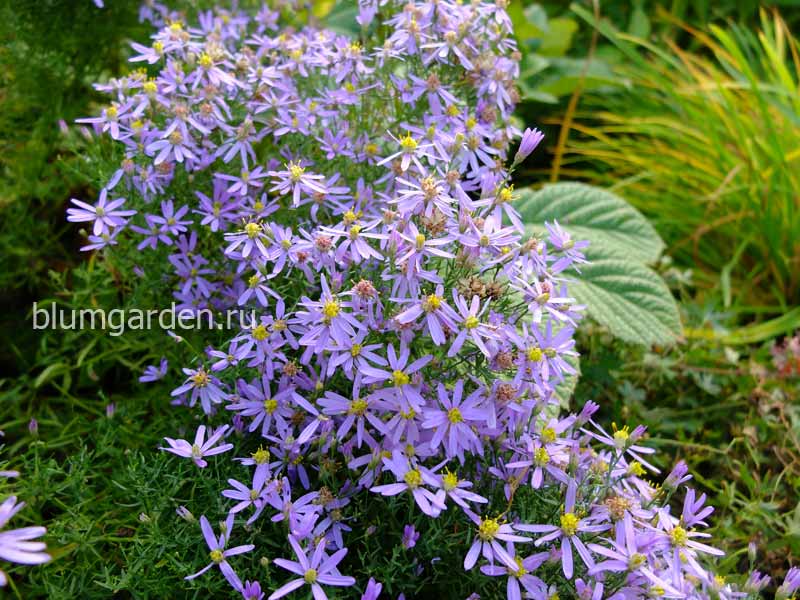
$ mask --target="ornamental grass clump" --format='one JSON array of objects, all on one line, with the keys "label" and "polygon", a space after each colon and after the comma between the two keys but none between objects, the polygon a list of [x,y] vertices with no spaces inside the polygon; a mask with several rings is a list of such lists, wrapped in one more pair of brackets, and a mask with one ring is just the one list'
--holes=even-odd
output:
[{"label": "ornamental grass clump", "polygon": [[[198,355],[171,392],[179,414],[201,417],[197,434],[168,440],[162,449],[194,462],[199,478],[214,470],[231,474],[218,490],[230,509],[217,536],[206,514],[199,518],[209,555],[187,579],[223,576],[244,598],[327,597],[429,596],[440,593],[516,598],[728,598],[739,594],[707,568],[706,557],[721,553],[705,542],[709,506],[684,484],[689,478],[684,464],[656,483],[642,427],[604,429],[592,419],[598,407],[590,402],[576,413],[560,414],[559,399],[575,353],[573,334],[583,310],[569,295],[568,282],[584,259],[582,245],[554,224],[545,238],[529,237],[514,206],[513,170],[542,140],[538,130],[519,131],[511,122],[519,60],[504,2],[360,2],[358,39],[309,26],[297,29],[280,24],[292,6],[263,7],[256,15],[220,9],[201,14],[196,25],[168,19],[149,46],[136,45],[132,61],[149,66],[98,88],[110,97],[100,117],[87,120],[125,152],[94,207],[77,201],[68,218],[90,224],[87,249],[109,254],[153,253],[163,257],[161,272],[139,270],[140,277],[169,281],[179,310],[223,312],[243,306],[257,317]],[[255,553],[269,566],[256,581],[242,581],[238,567]],[[172,377],[164,364],[147,370],[146,381]],[[380,577],[413,561],[413,577]],[[438,555],[422,562],[414,556],[434,544]],[[255,533],[256,544],[237,543],[239,532]],[[511,141],[522,136],[521,148],[512,155]],[[685,499],[679,511],[669,501]]]}]

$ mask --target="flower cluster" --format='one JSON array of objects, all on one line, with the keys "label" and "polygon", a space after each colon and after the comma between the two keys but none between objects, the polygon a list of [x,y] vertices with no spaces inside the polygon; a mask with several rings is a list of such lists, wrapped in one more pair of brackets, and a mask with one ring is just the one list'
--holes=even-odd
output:
[{"label": "flower cluster", "polygon": [[[707,570],[703,556],[716,554],[701,530],[712,510],[689,489],[681,510],[675,513],[668,502],[689,478],[681,464],[659,485],[647,480],[649,449],[640,445],[644,429],[616,428],[609,434],[591,418],[598,408],[590,402],[579,413],[559,417],[559,390],[567,377],[575,374],[573,333],[582,313],[566,287],[585,246],[553,222],[537,237],[525,229],[510,175],[543,139],[538,130],[519,131],[511,122],[520,63],[504,2],[360,0],[361,41],[319,28],[281,29],[281,8],[264,7],[255,15],[219,9],[201,14],[195,27],[168,18],[149,46],[134,44],[133,61],[150,67],[97,87],[112,98],[99,117],[84,120],[119,143],[126,154],[93,206],[77,199],[67,218],[92,225],[87,251],[131,244],[141,251],[166,250],[175,298],[188,311],[254,307],[260,316],[221,346],[207,349],[173,393],[176,403],[227,423],[209,434],[201,425],[193,441],[167,439],[166,450],[206,467],[206,458],[256,441],[259,449],[235,460],[252,470],[248,481],[229,480],[230,511],[220,536],[200,517],[211,563],[190,579],[217,565],[231,586],[246,598],[262,598],[260,582],[242,582],[227,559],[253,550],[252,544],[226,549],[236,517],[253,527],[266,520],[281,523],[294,559],[275,558],[288,579],[268,597],[275,600],[307,585],[316,599],[326,597],[325,587],[353,587],[357,581],[339,571],[356,518],[353,504],[398,496],[431,521],[453,513],[475,536],[458,561],[490,578],[505,577],[508,598],[704,598],[741,596]],[[402,533],[402,547],[411,551],[423,533],[408,525]],[[164,378],[167,364],[147,370],[144,381]],[[370,579],[364,598],[377,598],[382,584]],[[518,151],[510,156],[511,140],[522,137]]]}]

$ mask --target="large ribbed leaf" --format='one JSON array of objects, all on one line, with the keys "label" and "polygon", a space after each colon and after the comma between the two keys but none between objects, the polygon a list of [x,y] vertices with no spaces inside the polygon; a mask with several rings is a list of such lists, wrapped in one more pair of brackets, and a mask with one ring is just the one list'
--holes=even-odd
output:
[{"label": "large ribbed leaf", "polygon": [[568,285],[569,293],[580,303],[586,305],[588,315],[609,329],[613,335],[623,340],[648,346],[654,344],[671,344],[681,332],[681,323],[676,303],[670,291],[660,276],[642,263],[611,251],[600,243],[596,243],[587,253],[589,264],[581,265],[580,271]]},{"label": "large ribbed leaf", "polygon": [[593,246],[600,245],[642,262],[651,263],[657,260],[664,247],[662,240],[644,216],[622,199],[608,191],[580,183],[556,183],[535,191],[526,189],[520,191],[520,199],[516,205],[530,231],[540,233],[543,229],[543,223],[557,221],[577,240],[589,240]]}]

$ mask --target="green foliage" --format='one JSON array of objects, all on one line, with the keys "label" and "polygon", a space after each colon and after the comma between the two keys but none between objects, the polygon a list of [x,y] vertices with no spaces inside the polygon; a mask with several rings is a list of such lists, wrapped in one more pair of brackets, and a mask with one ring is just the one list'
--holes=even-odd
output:
[{"label": "green foliage", "polygon": [[575,51],[573,44],[579,25],[574,16],[567,14],[563,16],[550,16],[541,3],[511,2],[508,11],[514,25],[516,37],[523,55],[519,85],[523,100],[540,103],[555,104],[563,97],[573,93],[579,84],[583,88],[603,90],[609,87],[624,84],[614,73],[607,62],[597,58],[589,61],[583,52],[577,57],[569,55]]},{"label": "green foliage", "polygon": [[[663,280],[645,264],[657,261],[664,244],[646,219],[623,200],[609,192],[579,183],[558,183],[536,191],[524,190],[518,206],[522,217],[529,224],[557,221],[577,240],[589,240],[590,246],[586,253],[590,263],[581,267],[581,277],[570,284],[570,292],[578,302],[587,306],[587,313],[621,340],[645,345],[673,343],[680,333],[681,327],[676,303]],[[529,230],[537,235],[542,233],[541,225],[528,225]]]},{"label": "green foliage", "polygon": [[[581,175],[597,183],[612,185],[648,216],[667,243],[671,255],[682,265],[697,266],[704,290],[720,295],[726,308],[769,306],[777,313],[800,301],[800,280],[797,267],[800,257],[800,184],[797,149],[800,144],[800,104],[797,99],[799,59],[797,42],[779,16],[762,14],[761,32],[754,33],[738,27],[712,28],[709,33],[688,29],[709,56],[691,54],[670,43],[656,44],[621,33],[605,22],[597,26],[630,60],[617,71],[634,83],[630,90],[612,96],[585,94],[576,129],[582,136],[573,136],[565,162],[581,166]],[[581,8],[579,14],[592,22],[592,15]]]}]

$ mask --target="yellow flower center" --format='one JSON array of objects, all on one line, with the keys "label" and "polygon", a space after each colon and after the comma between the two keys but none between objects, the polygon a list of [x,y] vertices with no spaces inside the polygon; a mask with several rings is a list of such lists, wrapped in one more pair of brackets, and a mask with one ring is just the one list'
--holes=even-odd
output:
[{"label": "yellow flower center", "polygon": [[332,319],[339,315],[340,307],[338,302],[334,300],[329,300],[324,303],[322,312],[326,319]]},{"label": "yellow flower center", "polygon": [[496,519],[483,519],[478,529],[478,535],[481,540],[486,541],[493,540],[499,530],[500,525]]},{"label": "yellow flower center", "polygon": [[410,383],[410,377],[405,373],[401,370],[394,370],[392,374],[392,378],[395,386],[399,387],[403,385],[406,385]]},{"label": "yellow flower center", "polygon": [[514,559],[517,566],[516,569],[507,568],[509,575],[520,578],[529,573],[524,567],[523,562],[521,557],[515,555]]},{"label": "yellow flower center", "polygon": [[426,241],[426,237],[422,234],[418,233],[415,238],[416,249],[419,250],[423,249]]},{"label": "yellow flower center", "polygon": [[309,568],[304,575],[304,579],[306,583],[310,584],[314,584],[317,579],[317,572],[314,568]]},{"label": "yellow flower center", "polygon": [[210,55],[204,52],[200,57],[198,63],[199,61],[200,66],[207,69],[213,66],[213,61]]},{"label": "yellow flower center", "polygon": [[443,298],[434,294],[429,294],[423,303],[423,307],[426,312],[432,312],[440,308]]},{"label": "yellow flower center", "polygon": [[510,202],[513,198],[513,185],[508,187],[504,187],[500,192],[499,197],[499,201],[502,203]]},{"label": "yellow flower center", "polygon": [[270,452],[262,447],[260,447],[255,453],[251,454],[251,458],[259,465],[266,464],[269,460],[270,456]]},{"label": "yellow flower center", "polygon": [[209,553],[210,558],[214,563],[218,564],[224,561],[223,551],[216,549]]},{"label": "yellow flower center", "polygon": [[449,491],[456,488],[459,481],[456,473],[453,473],[446,469],[446,473],[443,477],[443,486],[446,491]]},{"label": "yellow flower center", "polygon": [[639,477],[644,476],[646,472],[643,466],[637,461],[632,461],[628,467],[628,473],[635,476]]},{"label": "yellow flower center", "polygon": [[354,344],[353,344],[351,348],[350,353],[352,357],[356,357],[360,355],[362,351],[362,347],[363,348],[361,344],[356,343]]},{"label": "yellow flower center", "polygon": [[543,356],[543,351],[538,347],[533,347],[528,349],[527,354],[529,361],[534,362],[538,362],[542,360]]},{"label": "yellow flower center", "polygon": [[534,462],[537,467],[542,467],[548,464],[550,460],[549,454],[544,447],[540,447],[535,450],[534,455]]},{"label": "yellow flower center", "polygon": [[687,545],[688,539],[688,533],[684,528],[680,526],[675,526],[669,534],[673,545],[677,547],[683,547]]},{"label": "yellow flower center", "polygon": [[564,534],[568,536],[573,536],[577,533],[579,521],[578,517],[572,513],[565,513],[560,519],[561,528]]},{"label": "yellow flower center", "polygon": [[273,398],[265,400],[263,404],[265,411],[270,414],[274,413],[278,406],[277,400]]},{"label": "yellow flower center", "polygon": [[252,222],[246,224],[244,229],[248,237],[252,239],[257,237],[261,230],[261,226],[258,223]]},{"label": "yellow flower center", "polygon": [[354,224],[350,227],[349,234],[351,239],[355,239],[359,236],[361,229],[362,231],[362,226]]},{"label": "yellow flower center", "polygon": [[253,274],[248,280],[248,284],[250,288],[254,288],[258,286],[260,280],[260,276],[257,274]]},{"label": "yellow flower center", "polygon": [[629,570],[633,571],[638,569],[640,567],[646,562],[646,556],[640,553],[634,553],[629,559],[628,566]]},{"label": "yellow flower center", "polygon": [[288,167],[288,172],[289,170],[291,180],[294,182],[298,182],[304,173],[305,169],[297,164],[290,163]]},{"label": "yellow flower center", "polygon": [[470,315],[472,316],[467,317],[464,322],[464,326],[467,330],[471,330],[477,328],[480,323],[478,317]]},{"label": "yellow flower center", "polygon": [[422,483],[422,477],[420,471],[417,469],[413,469],[404,474],[404,480],[410,489],[415,489],[419,487]]},{"label": "yellow flower center", "polygon": [[448,421],[452,424],[456,424],[463,421],[463,416],[459,408],[455,407],[449,410],[447,414]]},{"label": "yellow flower center", "polygon": [[264,341],[269,335],[267,328],[262,324],[257,325],[252,331],[252,336],[255,340],[260,341]]},{"label": "yellow flower center", "polygon": [[352,401],[348,410],[348,413],[353,415],[360,416],[364,415],[368,407],[368,401],[359,398]]},{"label": "yellow flower center", "polygon": [[412,153],[417,149],[418,143],[410,135],[408,132],[407,135],[400,139],[400,144],[403,152],[408,153]]},{"label": "yellow flower center", "polygon": [[556,438],[556,433],[554,429],[550,427],[546,427],[548,428],[543,429],[541,433],[541,438],[544,443],[552,443]]},{"label": "yellow flower center", "polygon": [[204,387],[208,385],[210,381],[208,374],[205,371],[201,370],[190,377],[195,387]]}]

